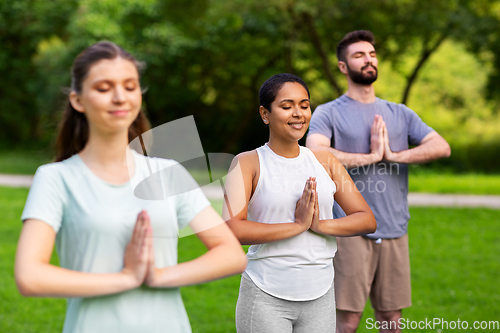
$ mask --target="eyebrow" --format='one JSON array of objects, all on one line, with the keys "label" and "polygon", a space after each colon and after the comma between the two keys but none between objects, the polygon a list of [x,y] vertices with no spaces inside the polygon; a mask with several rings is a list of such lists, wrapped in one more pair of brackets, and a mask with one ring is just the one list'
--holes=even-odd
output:
[{"label": "eyebrow", "polygon": [[367,52],[365,51],[357,51],[352,54],[353,56],[357,54],[362,54],[369,53],[367,54],[376,53],[376,51],[374,50],[372,50]]},{"label": "eyebrow", "polygon": [[[284,99],[286,100],[282,100],[280,103],[286,102],[290,102],[292,103],[295,101],[290,99]],[[304,99],[299,102],[301,103],[307,101],[309,101],[309,99]]]},{"label": "eyebrow", "polygon": [[[113,84],[114,82],[113,80],[105,79],[101,79],[93,82],[92,84],[96,84],[103,83]],[[137,78],[132,77],[124,80],[121,82],[132,81],[139,81],[139,79]]]}]

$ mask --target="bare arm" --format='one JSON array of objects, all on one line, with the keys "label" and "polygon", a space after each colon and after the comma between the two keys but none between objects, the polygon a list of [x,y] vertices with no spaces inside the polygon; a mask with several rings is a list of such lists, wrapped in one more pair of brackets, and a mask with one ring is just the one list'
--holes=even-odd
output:
[{"label": "bare arm", "polygon": [[446,140],[435,131],[431,132],[424,137],[419,145],[416,147],[398,152],[392,152],[389,143],[388,133],[384,124],[384,159],[389,162],[406,163],[425,163],[441,158],[450,156],[451,150],[449,145]]},{"label": "bare arm", "polygon": [[139,215],[133,235],[125,254],[125,267],[121,272],[105,274],[88,273],[71,270],[51,265],[50,260],[54,246],[56,234],[52,228],[42,221],[31,219],[26,220],[23,227],[17,249],[15,265],[15,279],[20,293],[25,296],[64,297],[88,297],[112,294],[135,288],[141,285],[146,275],[148,258],[148,245],[152,238],[147,236],[151,231],[144,219]]},{"label": "bare arm", "polygon": [[[319,209],[316,208],[311,229],[316,232],[334,236],[352,236],[365,234],[375,232],[377,225],[373,214],[367,203],[359,192],[348,173],[338,160],[331,154],[319,151],[314,151],[319,161],[324,165],[328,165],[332,179],[336,185],[337,189],[334,198],[347,215],[341,218],[328,220],[319,220]],[[316,192],[316,207],[318,207],[317,194]]]},{"label": "bare arm", "polygon": [[246,257],[238,241],[234,235],[214,209],[210,206],[197,214],[190,224],[191,228],[195,231],[198,238],[204,243],[209,251],[197,258],[180,264],[159,269],[154,266],[154,256],[153,245],[150,246],[150,262],[148,274],[146,282],[149,286],[156,287],[176,287],[201,283],[236,274],[243,272],[246,267]]},{"label": "bare arm", "polygon": [[249,152],[238,155],[233,161],[232,170],[228,175],[225,186],[227,199],[224,203],[223,212],[223,217],[227,222],[228,225],[242,244],[259,244],[272,242],[290,238],[307,230],[312,220],[313,206],[313,201],[311,197],[311,203],[308,207],[304,201],[304,207],[300,208],[296,215],[296,221],[289,223],[263,223],[247,220],[247,207],[257,179],[258,179],[259,165],[258,157],[256,152]]},{"label": "bare arm", "polygon": [[349,153],[338,150],[331,147],[330,139],[323,135],[318,133],[314,133],[307,136],[306,143],[307,148],[318,149],[327,150],[334,154],[337,159],[347,168],[352,168],[375,163],[381,161],[384,154],[383,130],[382,126],[383,124],[381,116],[376,115],[372,124],[371,130],[370,153],[366,154],[360,153]]}]

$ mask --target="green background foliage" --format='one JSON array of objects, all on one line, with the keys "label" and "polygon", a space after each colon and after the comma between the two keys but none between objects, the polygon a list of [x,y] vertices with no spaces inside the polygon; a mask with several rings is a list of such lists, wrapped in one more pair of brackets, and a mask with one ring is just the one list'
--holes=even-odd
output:
[{"label": "green background foliage", "polygon": [[290,72],[302,76],[311,88],[313,107],[337,97],[345,91],[345,80],[336,67],[335,45],[346,32],[359,29],[371,29],[376,36],[380,75],[375,87],[378,96],[396,102],[404,102],[447,139],[453,148],[451,158],[434,163],[435,168],[445,166],[455,171],[475,171],[496,172],[500,157],[499,105],[500,41],[499,36],[500,2],[495,0],[441,0],[431,1],[403,0],[270,0],[265,2],[254,0],[189,0],[183,1],[165,0],[52,0],[14,0],[0,2],[0,148],[33,147],[50,151],[65,98],[63,89],[70,86],[69,68],[76,55],[86,47],[100,40],[110,40],[120,45],[148,65],[141,82],[148,89],[144,96],[144,107],[154,126],[189,115],[194,115],[205,151],[235,153],[257,147],[267,141],[267,130],[258,117],[258,88],[269,76],[281,72]]}]

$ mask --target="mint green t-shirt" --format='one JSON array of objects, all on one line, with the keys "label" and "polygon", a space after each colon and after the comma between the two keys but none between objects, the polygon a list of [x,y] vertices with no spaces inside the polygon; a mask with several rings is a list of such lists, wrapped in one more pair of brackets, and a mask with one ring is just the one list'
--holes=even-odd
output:
[{"label": "mint green t-shirt", "polygon": [[[33,181],[21,219],[35,219],[45,222],[56,231],[56,247],[61,267],[82,272],[103,273],[121,272],[123,266],[125,249],[130,240],[137,216],[144,209],[150,215],[153,231],[156,267],[160,268],[177,264],[177,243],[179,230],[186,226],[202,210],[210,204],[199,188],[160,200],[141,200],[134,195],[134,188],[152,173],[177,165],[176,161],[145,157],[133,152],[136,169],[129,182],[118,185],[107,183],[96,176],[76,154],[65,161],[45,165],[38,168]],[[66,315],[63,332],[93,333],[132,332],[191,332],[189,321],[178,288],[150,288],[143,286],[126,292],[106,296],[68,299]],[[181,186],[181,182],[194,181],[184,168],[173,167],[171,172],[159,172],[164,190]]]}]

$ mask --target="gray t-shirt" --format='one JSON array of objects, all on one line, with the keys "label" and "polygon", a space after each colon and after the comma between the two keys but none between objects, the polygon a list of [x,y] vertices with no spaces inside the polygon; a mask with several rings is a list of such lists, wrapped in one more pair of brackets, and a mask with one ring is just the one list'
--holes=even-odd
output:
[{"label": "gray t-shirt", "polygon": [[[354,153],[370,153],[370,131],[372,123],[376,114],[383,116],[388,131],[391,150],[396,152],[408,149],[410,145],[418,145],[427,134],[434,130],[424,123],[416,113],[404,105],[390,102],[378,98],[372,103],[361,103],[344,95],[332,101],[318,106],[313,113],[308,134],[318,133],[330,138],[332,147],[343,152]],[[408,169],[406,164],[381,162],[373,164],[352,168],[348,170],[353,180],[374,213],[377,223],[377,229],[375,233],[365,235],[369,238],[399,238],[407,233],[408,221],[410,217],[407,200],[408,188]],[[334,208],[334,215],[337,218],[345,215],[337,204]]]},{"label": "gray t-shirt", "polygon": [[[210,204],[199,188],[160,200],[141,200],[134,195],[134,188],[152,172],[166,170],[160,174],[161,185],[167,190],[192,180],[190,175],[174,161],[147,157],[134,153],[135,171],[129,182],[119,185],[110,184],[97,177],[76,154],[64,161],[41,166],[36,172],[21,219],[37,219],[51,226],[57,234],[56,245],[61,267],[82,272],[97,273],[113,273],[122,271],[125,248],[130,240],[137,216],[142,210],[146,210],[150,217],[153,230],[156,267],[161,268],[177,264],[177,243],[179,229],[186,227],[196,215]],[[152,288],[142,287],[111,295],[85,298],[77,297],[68,299],[66,315],[63,332],[83,333],[108,332],[169,332],[184,333],[191,332],[189,321],[178,288]]]}]

